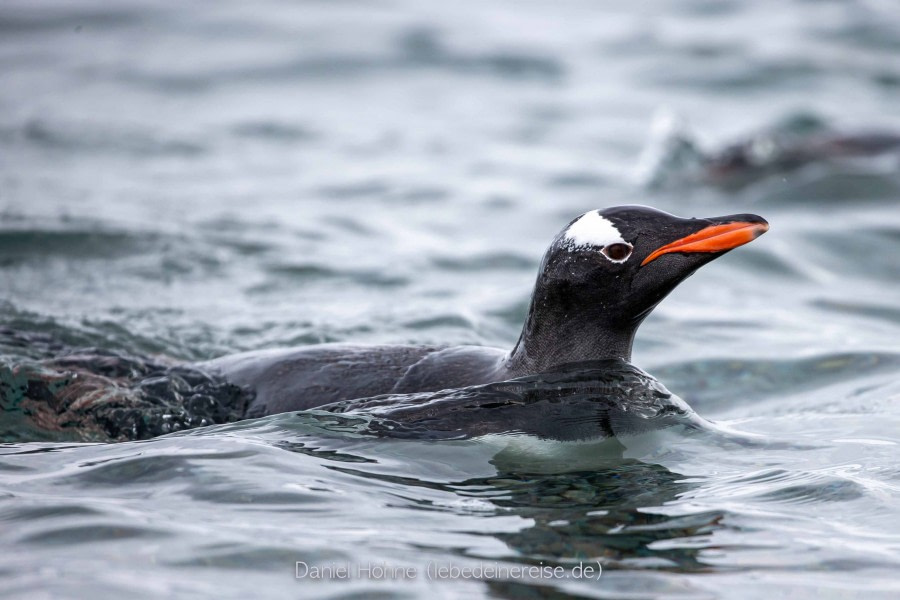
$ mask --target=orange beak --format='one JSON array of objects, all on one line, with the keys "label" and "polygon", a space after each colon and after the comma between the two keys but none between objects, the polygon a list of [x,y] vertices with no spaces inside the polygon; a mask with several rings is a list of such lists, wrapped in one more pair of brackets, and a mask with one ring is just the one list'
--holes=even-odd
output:
[{"label": "orange beak", "polygon": [[707,253],[727,251],[752,241],[767,231],[769,227],[767,223],[733,222],[731,223],[709,226],[697,232],[658,248],[645,258],[641,264],[642,267],[664,254],[673,253]]}]

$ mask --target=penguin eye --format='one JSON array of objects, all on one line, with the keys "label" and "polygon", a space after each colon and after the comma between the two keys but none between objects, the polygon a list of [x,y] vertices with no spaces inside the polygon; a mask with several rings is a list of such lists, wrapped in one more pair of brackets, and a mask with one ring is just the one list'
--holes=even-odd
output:
[{"label": "penguin eye", "polygon": [[632,245],[625,243],[615,243],[604,247],[601,251],[608,259],[614,262],[623,262],[628,259],[632,252]]}]

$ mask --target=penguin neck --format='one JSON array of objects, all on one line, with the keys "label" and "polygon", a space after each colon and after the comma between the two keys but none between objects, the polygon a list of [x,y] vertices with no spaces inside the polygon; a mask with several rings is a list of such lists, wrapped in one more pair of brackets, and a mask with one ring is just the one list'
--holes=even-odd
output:
[{"label": "penguin neck", "polygon": [[519,339],[506,361],[506,367],[512,376],[520,376],[548,371],[557,366],[568,363],[614,359],[630,362],[634,338],[639,323],[616,326],[598,319],[596,315],[580,315],[564,314],[560,311],[542,310],[538,302],[534,299]]}]

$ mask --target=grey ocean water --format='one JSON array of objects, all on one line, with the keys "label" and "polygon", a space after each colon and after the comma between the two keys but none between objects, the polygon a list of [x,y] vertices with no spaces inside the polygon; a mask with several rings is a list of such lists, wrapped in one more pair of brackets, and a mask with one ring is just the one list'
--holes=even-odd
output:
[{"label": "grey ocean water", "polygon": [[[11,330],[47,334],[64,344],[194,361],[243,350],[332,341],[512,345],[518,334],[539,259],[554,233],[585,210],[625,203],[647,204],[688,217],[757,212],[772,223],[768,235],[702,269],[661,305],[640,331],[634,360],[707,418],[742,435],[702,436],[676,430],[604,443],[568,445],[511,437],[435,442],[371,439],[354,422],[316,414],[279,416],[182,432],[142,442],[87,444],[20,431],[8,412],[0,451],[0,595],[8,597],[243,597],[752,598],[894,598],[900,596],[900,260],[900,170],[895,156],[822,162],[729,187],[700,181],[663,184],[679,167],[668,137],[652,126],[668,110],[708,150],[763,129],[785,130],[805,123],[836,130],[900,131],[900,12],[893,1],[470,2],[350,1],[180,3],[5,0],[0,8],[0,325]],[[433,568],[561,566],[569,577],[477,577]],[[350,565],[349,579],[295,577],[296,562],[322,567]],[[4,373],[32,357],[28,346],[1,347]],[[580,564],[603,566],[601,578],[575,577]]]}]

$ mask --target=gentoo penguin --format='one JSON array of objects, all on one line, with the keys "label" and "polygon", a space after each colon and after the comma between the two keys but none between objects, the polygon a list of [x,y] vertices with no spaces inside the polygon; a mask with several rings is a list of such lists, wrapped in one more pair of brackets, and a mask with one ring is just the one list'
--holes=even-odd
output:
[{"label": "gentoo penguin", "polygon": [[900,158],[900,135],[890,132],[860,132],[844,133],[830,132],[807,136],[795,136],[761,133],[741,142],[735,143],[705,157],[703,161],[703,179],[707,182],[725,187],[737,187],[774,173],[790,172],[815,162],[836,162],[894,154]]},{"label": "gentoo penguin", "polygon": [[552,371],[563,364],[609,360],[630,361],[635,331],[653,308],[685,278],[723,253],[747,243],[768,230],[768,223],[758,215],[740,214],[714,218],[682,218],[645,206],[625,206],[589,211],[570,222],[552,241],[541,263],[530,306],[519,340],[511,350],[476,346],[433,346],[329,344],[234,354],[194,365],[200,370],[215,373],[254,396],[245,416],[252,417],[313,408],[341,401],[381,395],[436,391],[496,382]]}]

